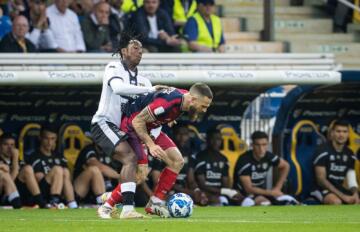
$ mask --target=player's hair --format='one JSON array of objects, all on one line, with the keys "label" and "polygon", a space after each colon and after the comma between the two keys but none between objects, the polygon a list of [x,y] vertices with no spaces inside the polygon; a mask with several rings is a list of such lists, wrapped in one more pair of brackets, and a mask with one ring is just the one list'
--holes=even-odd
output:
[{"label": "player's hair", "polygon": [[45,125],[44,123],[41,127],[40,134],[41,137],[43,135],[45,131],[50,132],[57,134],[58,132],[58,128],[55,124],[47,123]]},{"label": "player's hair", "polygon": [[256,131],[252,133],[251,138],[251,139],[254,144],[255,140],[260,139],[266,139],[268,140],[269,138],[267,134],[265,132],[261,131]]},{"label": "player's hair", "polygon": [[120,34],[120,38],[119,45],[115,52],[114,51],[113,55],[119,54],[121,58],[122,59],[123,59],[123,55],[121,51],[124,48],[128,47],[129,44],[133,41],[140,41],[140,35],[135,35],[134,31],[132,30],[123,30]]},{"label": "player's hair", "polygon": [[5,133],[1,135],[0,138],[0,144],[4,143],[6,140],[11,139],[15,140],[16,142],[16,140],[15,136],[11,133]]},{"label": "player's hair", "polygon": [[203,83],[194,83],[190,88],[190,93],[195,95],[198,94],[198,95],[207,97],[211,99],[213,99],[213,94],[210,88],[207,84]]},{"label": "player's hair", "polygon": [[347,121],[343,119],[337,119],[339,120],[335,120],[332,126],[332,130],[333,129],[337,126],[349,127],[350,123]]}]

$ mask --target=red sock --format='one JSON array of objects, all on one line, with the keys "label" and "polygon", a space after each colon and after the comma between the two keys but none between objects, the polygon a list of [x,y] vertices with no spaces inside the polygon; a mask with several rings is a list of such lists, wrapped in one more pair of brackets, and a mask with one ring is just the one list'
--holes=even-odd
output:
[{"label": "red sock", "polygon": [[121,185],[120,182],[112,192],[110,197],[106,202],[113,207],[116,204],[121,202],[122,200],[121,189]]},{"label": "red sock", "polygon": [[178,174],[167,168],[165,168],[161,173],[159,179],[157,186],[156,186],[154,195],[160,199],[165,200],[166,196],[166,195],[172,188],[175,183]]}]

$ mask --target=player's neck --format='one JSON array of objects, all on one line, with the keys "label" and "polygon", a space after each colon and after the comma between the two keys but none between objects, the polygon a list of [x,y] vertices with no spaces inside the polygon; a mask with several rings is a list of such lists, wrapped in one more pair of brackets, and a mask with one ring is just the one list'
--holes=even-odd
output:
[{"label": "player's neck", "polygon": [[49,150],[43,147],[40,147],[40,152],[45,155],[47,156],[51,156],[52,153],[51,150]]},{"label": "player's neck", "polygon": [[127,67],[126,68],[134,72],[136,71],[136,65],[131,64],[128,60],[123,60],[123,64]]},{"label": "player's neck", "polygon": [[333,141],[332,144],[334,148],[337,152],[342,152],[344,148],[345,145],[344,144],[340,144],[335,141]]}]

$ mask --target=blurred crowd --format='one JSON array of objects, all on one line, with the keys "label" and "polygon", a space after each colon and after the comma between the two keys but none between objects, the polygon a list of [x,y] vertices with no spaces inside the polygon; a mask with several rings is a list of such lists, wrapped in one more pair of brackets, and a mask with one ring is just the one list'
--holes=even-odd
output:
[{"label": "blurred crowd", "polygon": [[215,0],[210,0],[11,0],[7,1],[0,1],[0,52],[19,52],[23,53],[32,52],[112,52],[117,50],[122,32],[127,32],[139,36],[146,52],[224,52],[224,37],[220,19],[215,13]]}]

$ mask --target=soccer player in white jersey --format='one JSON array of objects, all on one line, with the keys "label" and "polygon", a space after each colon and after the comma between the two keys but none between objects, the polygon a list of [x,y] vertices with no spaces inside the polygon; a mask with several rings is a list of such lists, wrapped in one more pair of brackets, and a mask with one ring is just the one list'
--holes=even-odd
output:
[{"label": "soccer player in white jersey", "polygon": [[[120,217],[121,219],[134,218],[143,218],[145,216],[135,211],[134,206],[134,196],[136,188],[135,178],[137,165],[137,157],[132,149],[126,141],[127,138],[125,133],[119,130],[121,118],[121,109],[123,104],[136,97],[137,94],[144,94],[165,88],[165,86],[156,86],[152,87],[151,82],[146,78],[138,75],[137,66],[140,62],[142,57],[142,46],[141,42],[127,34],[123,34],[118,51],[121,57],[120,62],[111,62],[106,66],[103,80],[101,96],[98,109],[92,119],[91,132],[93,138],[95,142],[107,155],[112,156],[121,162],[123,165],[120,175],[121,191],[123,198],[123,208]],[[102,205],[98,210],[98,215],[102,218],[110,218],[112,208]]]}]

